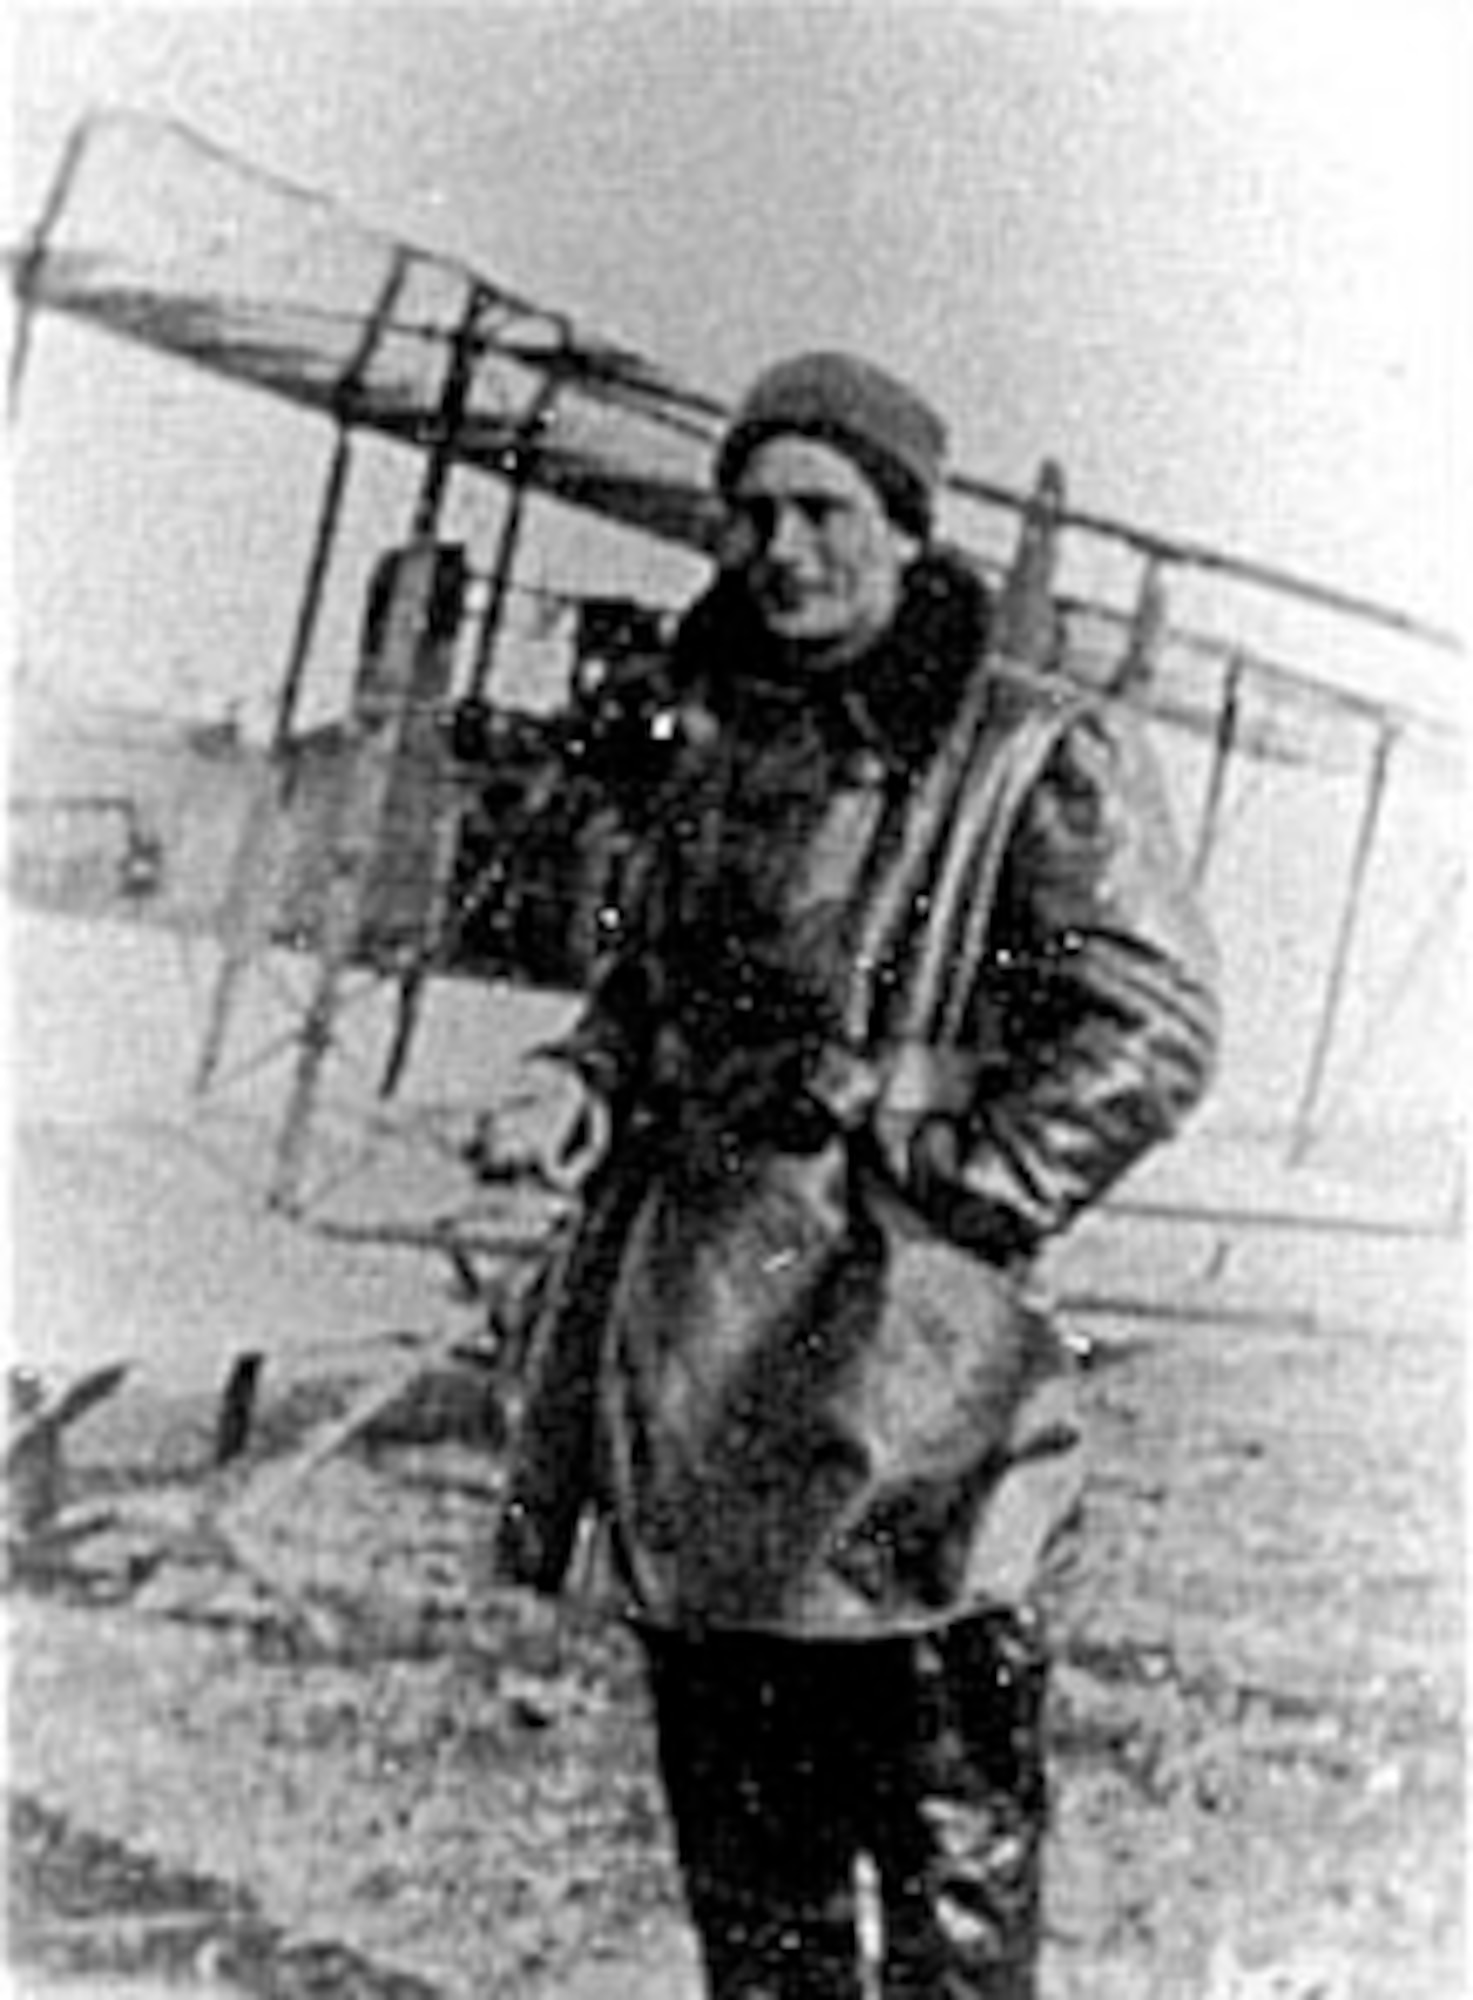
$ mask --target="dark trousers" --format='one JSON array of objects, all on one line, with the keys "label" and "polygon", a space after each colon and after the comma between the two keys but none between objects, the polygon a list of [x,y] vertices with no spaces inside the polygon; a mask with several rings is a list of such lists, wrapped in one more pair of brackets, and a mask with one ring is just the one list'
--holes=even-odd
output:
[{"label": "dark trousers", "polygon": [[882,1938],[879,1990],[889,2000],[1033,2000],[1039,1927],[1040,1859],[1046,1804],[1042,1743],[1045,1655],[1033,1625],[1008,1612],[986,1612],[925,1637],[818,1643],[732,1633],[694,1637],[645,1632],[662,1771],[689,1908],[699,1936],[713,2000],[837,2000],[872,1992],[861,1971],[855,1874],[858,1857],[868,1856],[879,1881]]}]

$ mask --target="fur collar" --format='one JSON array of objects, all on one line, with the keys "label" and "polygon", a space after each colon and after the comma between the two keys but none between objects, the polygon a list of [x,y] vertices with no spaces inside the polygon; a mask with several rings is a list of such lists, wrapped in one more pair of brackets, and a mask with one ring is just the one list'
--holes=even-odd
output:
[{"label": "fur collar", "polygon": [[867,741],[894,763],[911,769],[936,747],[986,642],[991,618],[991,595],[976,565],[959,551],[939,546],[924,553],[907,573],[901,605],[889,630],[865,653],[827,683],[797,683],[786,673],[738,580],[721,575],[685,614],[675,639],[672,664],[682,700],[708,709],[719,722],[737,725],[755,710],[771,722],[772,712],[801,702],[818,705],[841,733]]}]

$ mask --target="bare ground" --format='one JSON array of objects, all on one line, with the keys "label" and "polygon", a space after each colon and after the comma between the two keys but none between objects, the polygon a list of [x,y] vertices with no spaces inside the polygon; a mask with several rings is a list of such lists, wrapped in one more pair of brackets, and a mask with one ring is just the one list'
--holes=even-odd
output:
[{"label": "bare ground", "polygon": [[[147,1369],[74,1430],[67,1517],[90,1530],[15,1565],[8,1594],[11,1989],[19,1995],[153,1990],[426,2000],[694,2000],[694,1960],[671,1869],[636,1661],[623,1635],[578,1610],[553,1625],[477,1577],[496,1480],[496,1424],[481,1418],[471,1362],[441,1365],[364,1439],[327,1459],[235,1550],[220,1544],[212,1511],[349,1402],[385,1363],[370,1339],[266,1373],[253,1452],[223,1473],[210,1470],[219,1373]],[[1052,1723],[1057,1789],[1044,1988],[1046,2000],[1314,2000],[1452,2000],[1463,1993],[1461,1281],[1454,1242],[1117,1221],[1084,1239],[1059,1278],[1100,1346],[1090,1382],[1099,1445],[1086,1558],[1054,1607],[1061,1661]],[[437,1323],[439,1278],[423,1280]]]}]

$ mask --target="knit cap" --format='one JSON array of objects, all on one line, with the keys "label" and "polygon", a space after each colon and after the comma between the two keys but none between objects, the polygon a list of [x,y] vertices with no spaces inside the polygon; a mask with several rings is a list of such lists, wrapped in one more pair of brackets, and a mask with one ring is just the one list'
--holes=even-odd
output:
[{"label": "knit cap", "polygon": [[945,424],[915,391],[871,363],[842,353],[819,352],[776,364],[758,377],[741,404],[718,452],[715,470],[718,491],[730,495],[750,454],[764,441],[779,434],[798,433],[825,442],[849,456],[874,483],[896,525],[925,539],[929,534],[946,444]]}]

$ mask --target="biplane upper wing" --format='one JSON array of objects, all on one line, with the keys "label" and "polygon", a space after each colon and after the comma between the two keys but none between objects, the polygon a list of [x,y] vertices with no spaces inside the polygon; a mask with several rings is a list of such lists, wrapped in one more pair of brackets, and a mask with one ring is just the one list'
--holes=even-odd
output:
[{"label": "biplane upper wing", "polygon": [[[24,364],[29,316],[38,308],[65,314],[332,418],[544,493],[666,542],[710,554],[719,528],[708,468],[726,407],[637,353],[519,295],[456,258],[415,247],[365,224],[333,200],[241,159],[176,122],[118,109],[91,113],[72,133],[42,214],[25,247],[8,258],[22,314],[11,387]],[[1459,637],[1391,607],[1262,564],[1067,508],[1059,524],[1166,570],[1190,571],[1308,605],[1443,651],[1462,651]],[[958,471],[947,483],[958,501],[1019,516],[1029,497]]]},{"label": "biplane upper wing", "polygon": [[[366,227],[331,201],[258,170],[176,124],[110,110],[92,115],[74,132],[44,215],[28,246],[11,260],[23,311],[57,311],[320,413],[422,450],[442,446],[451,460],[501,477],[514,472],[534,488],[638,530],[701,552],[710,549],[717,517],[705,473],[722,406],[676,382],[633,351],[583,333],[566,317],[528,302],[451,257],[422,251]],[[446,378],[458,360],[466,370],[466,392],[447,435]]]}]

